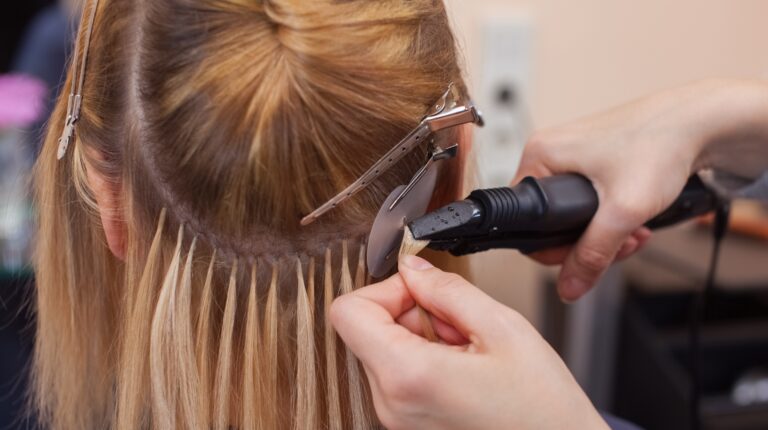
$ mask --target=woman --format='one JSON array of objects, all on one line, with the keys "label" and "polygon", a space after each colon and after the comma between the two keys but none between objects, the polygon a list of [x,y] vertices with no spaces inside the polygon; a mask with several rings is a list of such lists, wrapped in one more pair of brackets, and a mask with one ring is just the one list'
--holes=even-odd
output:
[{"label": "woman", "polygon": [[[452,82],[463,88],[455,46],[442,1],[164,0],[143,1],[103,0],[86,2],[77,44],[81,60],[71,63],[66,87],[76,90],[83,75],[82,108],[73,132],[74,140],[56,156],[67,113],[67,94],[59,98],[36,170],[40,230],[37,239],[37,333],[34,368],[36,406],[43,426],[59,429],[135,428],[367,428],[376,426],[364,377],[325,319],[332,298],[364,283],[363,242],[379,206],[394,187],[407,182],[424,161],[425,147],[411,153],[367,189],[309,226],[299,227],[299,220],[348,184],[405,136]],[[461,180],[460,163],[444,174],[436,193],[456,198]]]},{"label": "woman", "polygon": [[[348,346],[361,360],[370,380],[387,382],[373,385],[377,413],[389,429],[434,429],[501,428],[528,429],[603,429],[607,427],[556,354],[521,315],[500,304],[458,276],[440,271],[424,260],[413,256],[401,260],[399,275],[335,300],[330,318]],[[677,198],[691,172],[706,168],[719,172],[715,185],[722,191],[753,199],[768,200],[768,83],[764,80],[713,80],[697,82],[662,92],[537,134],[528,142],[517,180],[527,175],[542,176],[575,171],[589,177],[600,195],[600,208],[582,238],[574,246],[544,251],[532,256],[545,264],[563,263],[557,288],[563,300],[573,301],[585,294],[613,260],[627,257],[640,248],[650,235],[643,225]],[[435,328],[445,345],[428,344],[416,334],[421,330],[412,310],[415,302],[444,322]],[[636,426],[610,419],[612,429],[630,429]]]}]

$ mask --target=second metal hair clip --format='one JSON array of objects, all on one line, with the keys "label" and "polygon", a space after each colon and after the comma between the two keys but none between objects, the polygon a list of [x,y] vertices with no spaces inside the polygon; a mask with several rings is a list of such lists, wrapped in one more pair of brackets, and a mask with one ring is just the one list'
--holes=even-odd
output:
[{"label": "second metal hair clip", "polygon": [[[75,125],[79,121],[83,98],[82,94],[88,55],[95,18],[99,3],[99,0],[94,0],[85,34],[86,37],[83,51],[81,53],[77,41],[75,41],[75,54],[73,58],[73,72],[70,92],[68,100],[67,111],[64,128],[58,142],[57,159],[62,160],[75,135]],[[78,60],[82,54],[82,59],[80,62],[78,72]]]}]

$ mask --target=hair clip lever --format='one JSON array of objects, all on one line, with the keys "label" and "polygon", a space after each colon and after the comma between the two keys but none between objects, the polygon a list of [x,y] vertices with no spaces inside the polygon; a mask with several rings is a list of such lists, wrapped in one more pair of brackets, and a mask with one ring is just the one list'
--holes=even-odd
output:
[{"label": "hair clip lever", "polygon": [[454,144],[449,147],[444,149],[439,147],[432,148],[428,157],[427,161],[415,174],[407,185],[389,206],[387,210],[392,211],[397,205],[415,186],[427,171],[431,165],[435,162],[442,160],[454,158],[458,152],[458,144]]},{"label": "hair clip lever", "polygon": [[82,97],[79,95],[74,95],[70,94],[68,102],[67,117],[66,115],[65,125],[61,136],[58,141],[59,143],[57,151],[57,159],[60,160],[64,157],[69,146],[74,137],[75,125],[79,119],[81,105],[82,103]]}]

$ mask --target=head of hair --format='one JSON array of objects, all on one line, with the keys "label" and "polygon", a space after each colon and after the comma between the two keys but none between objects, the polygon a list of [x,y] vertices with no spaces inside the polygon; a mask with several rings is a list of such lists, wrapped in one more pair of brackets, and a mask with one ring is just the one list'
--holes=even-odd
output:
[{"label": "head of hair", "polygon": [[[36,195],[39,217],[36,253],[37,299],[37,334],[33,369],[35,406],[42,424],[55,428],[366,428],[375,423],[365,381],[358,364],[325,321],[325,312],[334,297],[366,283],[363,240],[382,201],[396,185],[406,183],[423,161],[425,148],[415,151],[368,188],[308,227],[299,227],[299,219],[346,186],[405,136],[452,81],[463,87],[454,39],[441,0],[164,0],[142,1],[100,0],[87,61],[82,110],[74,141],[64,159],[56,161],[57,139],[62,130],[74,63],[52,118],[36,170]],[[125,259],[121,262],[110,253],[99,216],[99,195],[90,187],[89,174],[104,178],[118,203],[112,215],[125,228]],[[76,41],[82,49],[86,29],[81,27]],[[86,17],[95,2],[84,4]]]}]

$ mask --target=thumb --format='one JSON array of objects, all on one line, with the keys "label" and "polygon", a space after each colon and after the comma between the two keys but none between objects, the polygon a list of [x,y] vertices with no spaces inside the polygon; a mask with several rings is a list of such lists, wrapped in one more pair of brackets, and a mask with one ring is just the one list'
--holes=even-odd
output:
[{"label": "thumb", "polygon": [[434,267],[428,262],[420,257],[410,256],[402,256],[399,266],[400,275],[415,301],[436,317],[446,322],[452,326],[473,343],[482,343],[486,345],[495,341],[494,337],[501,336],[499,325],[494,323],[500,317],[506,316],[513,311],[492,298],[460,276],[452,273],[448,273]]},{"label": "thumb", "polygon": [[558,293],[564,301],[575,301],[590,290],[613,261],[624,242],[633,233],[633,228],[619,217],[610,214],[610,210],[606,208],[598,211],[585,232],[566,258],[560,273],[558,284]]}]

